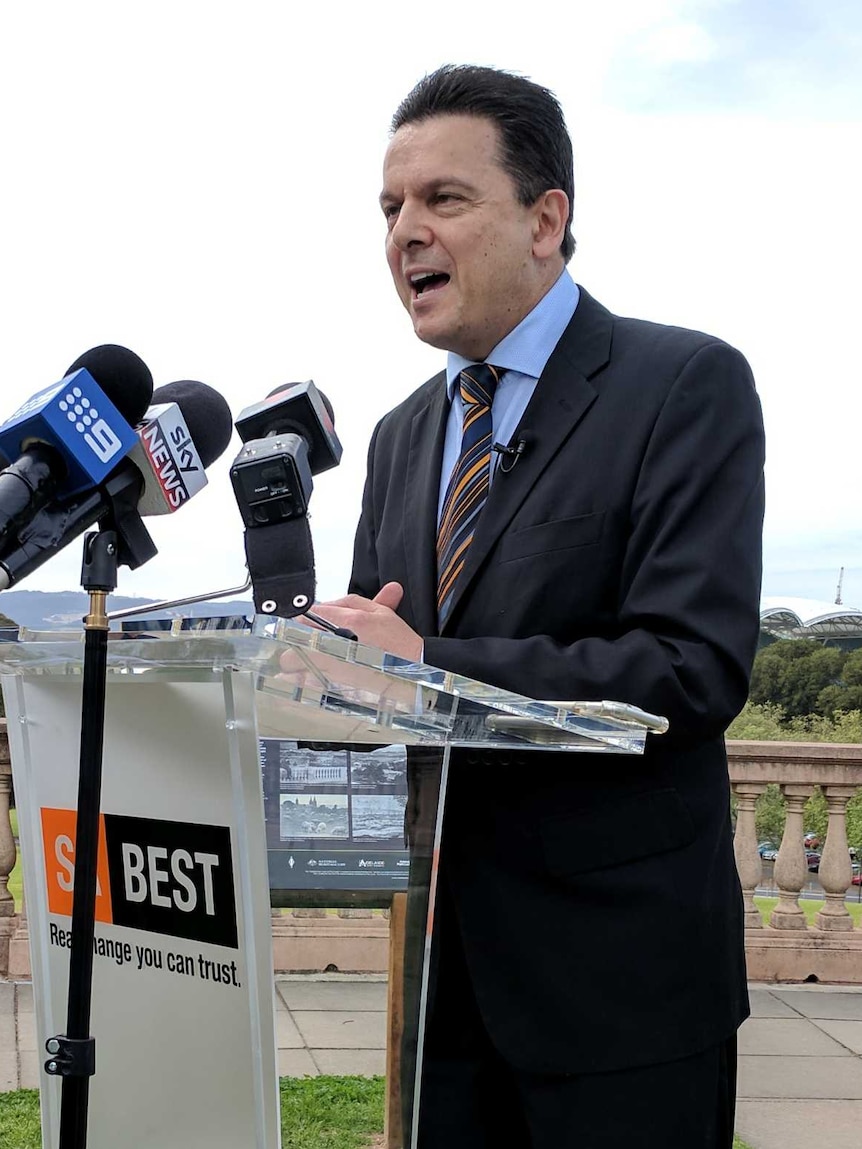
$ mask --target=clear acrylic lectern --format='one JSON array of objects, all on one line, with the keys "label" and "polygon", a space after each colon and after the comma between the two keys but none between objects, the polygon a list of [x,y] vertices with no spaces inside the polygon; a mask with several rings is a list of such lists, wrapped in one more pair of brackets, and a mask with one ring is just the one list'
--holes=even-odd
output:
[{"label": "clear acrylic lectern", "polygon": [[[96,1149],[135,1144],[136,1149],[273,1149],[280,1144],[268,873],[259,740],[280,739],[288,774],[293,753],[308,777],[306,748],[404,747],[409,770],[421,776],[423,814],[411,829],[400,1084],[403,1135],[393,1133],[391,1145],[414,1146],[438,852],[450,747],[523,748],[634,754],[642,752],[648,731],[662,732],[665,721],[623,704],[537,702],[292,623],[260,619],[254,633],[216,632],[112,639],[109,644],[91,1032],[96,1042],[96,1071],[90,1091],[89,1145]],[[67,987],[83,649],[81,636],[43,632],[0,647],[31,941],[39,1051],[63,1025]],[[334,772],[283,799],[283,817],[336,844],[363,807]],[[57,1146],[59,1080],[42,1072],[42,1131],[46,1149]]]}]

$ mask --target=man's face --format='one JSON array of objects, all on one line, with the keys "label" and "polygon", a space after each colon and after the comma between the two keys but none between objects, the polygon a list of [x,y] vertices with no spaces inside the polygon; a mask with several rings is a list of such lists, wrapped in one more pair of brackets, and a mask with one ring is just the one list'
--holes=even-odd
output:
[{"label": "man's face", "polygon": [[394,136],[386,153],[381,203],[388,226],[386,245],[387,259],[399,295],[411,317],[416,335],[426,343],[477,360],[483,359],[503,337],[517,325],[547,290],[547,261],[538,261],[534,254],[537,208],[519,205],[512,177],[500,166],[498,130],[491,120],[474,116],[446,115],[402,126]]}]

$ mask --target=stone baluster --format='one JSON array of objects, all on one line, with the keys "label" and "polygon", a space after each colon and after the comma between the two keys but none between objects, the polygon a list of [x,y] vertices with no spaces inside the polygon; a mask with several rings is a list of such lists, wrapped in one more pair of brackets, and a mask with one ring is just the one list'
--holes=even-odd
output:
[{"label": "stone baluster", "polygon": [[826,840],[819,867],[819,879],[825,893],[825,904],[816,917],[817,928],[827,931],[847,932],[853,930],[853,923],[845,904],[846,892],[852,881],[852,869],[846,834],[846,807],[856,788],[852,786],[829,785],[822,787],[828,810],[828,823]]},{"label": "stone baluster", "polygon": [[762,874],[762,862],[758,849],[755,816],[756,801],[766,788],[765,784],[737,783],[734,788],[737,801],[737,816],[733,847],[738,872],[743,893],[745,929],[762,929],[762,917],[754,902],[754,891],[760,882]]},{"label": "stone baluster", "polygon": [[8,879],[18,857],[10,820],[10,800],[12,784],[10,759],[5,718],[0,724],[0,978],[8,974],[9,945],[11,936],[15,927],[15,909],[14,900],[8,889]]},{"label": "stone baluster", "polygon": [[16,920],[16,925],[9,944],[9,961],[8,976],[9,980],[29,980],[31,976],[31,969],[29,939],[29,932],[26,901],[26,889],[22,896],[21,911]]},{"label": "stone baluster", "polygon": [[774,869],[774,876],[779,892],[779,900],[770,917],[769,926],[783,930],[807,930],[807,922],[799,903],[799,896],[808,876],[807,865],[803,843],[803,811],[806,803],[813,791],[813,786],[803,785],[782,785],[781,789],[784,796],[786,809],[786,820],[784,833]]}]

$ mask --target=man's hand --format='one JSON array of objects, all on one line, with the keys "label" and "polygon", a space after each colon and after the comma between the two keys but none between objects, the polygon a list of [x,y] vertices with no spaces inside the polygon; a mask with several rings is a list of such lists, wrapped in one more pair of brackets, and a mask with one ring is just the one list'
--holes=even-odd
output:
[{"label": "man's hand", "polygon": [[420,660],[424,640],[394,613],[403,596],[403,587],[398,582],[390,582],[383,586],[372,601],[354,594],[326,603],[315,603],[313,611],[338,626],[353,631],[363,644],[376,647],[412,661]]}]

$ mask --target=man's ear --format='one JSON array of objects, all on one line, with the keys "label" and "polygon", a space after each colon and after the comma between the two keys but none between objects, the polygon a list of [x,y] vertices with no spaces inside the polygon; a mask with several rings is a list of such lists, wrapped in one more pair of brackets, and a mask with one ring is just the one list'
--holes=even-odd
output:
[{"label": "man's ear", "polygon": [[568,195],[560,189],[549,189],[540,196],[533,206],[534,219],[533,250],[535,257],[542,259],[547,258],[559,252],[568,223],[569,205]]}]

